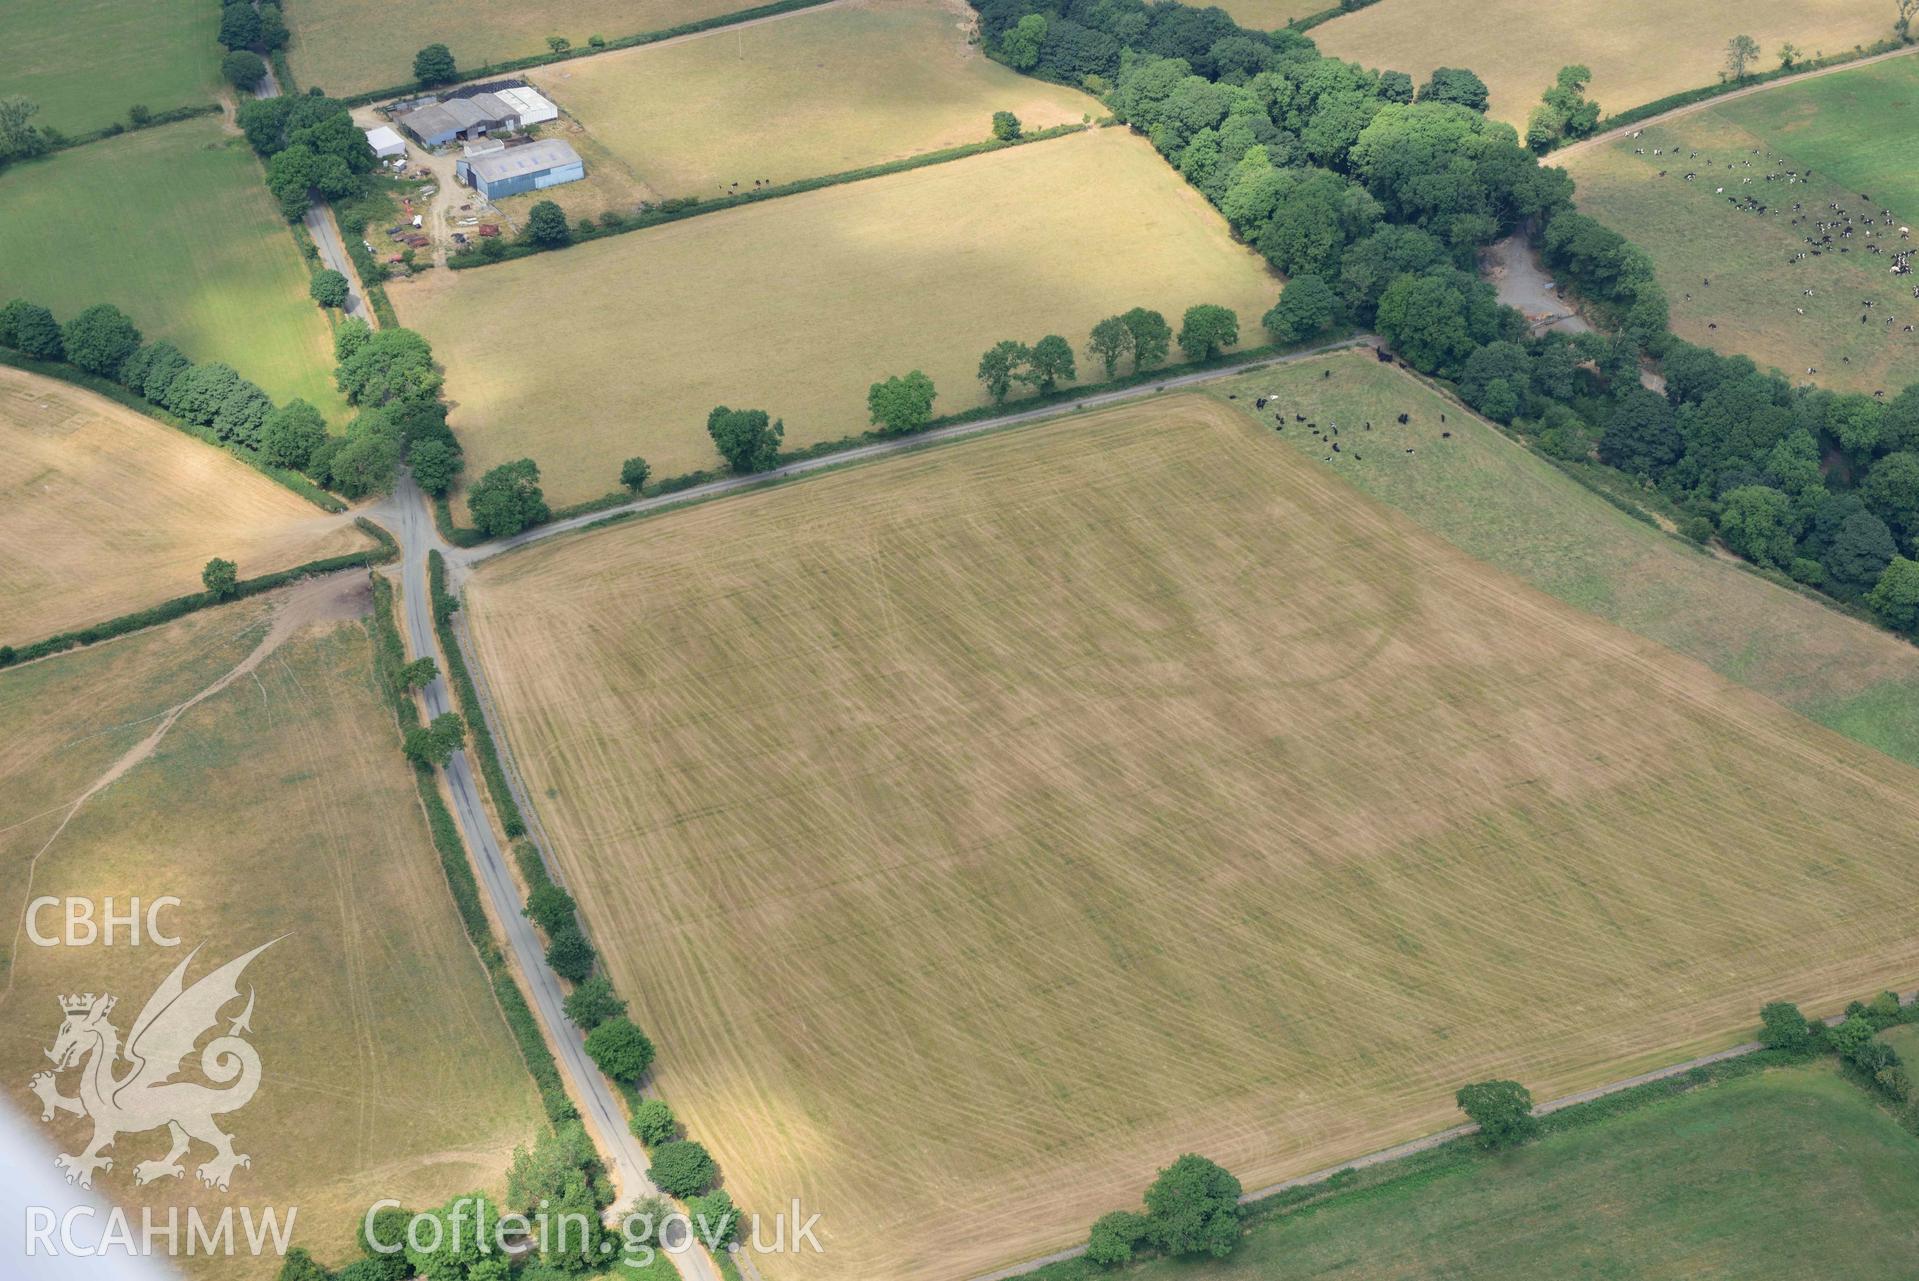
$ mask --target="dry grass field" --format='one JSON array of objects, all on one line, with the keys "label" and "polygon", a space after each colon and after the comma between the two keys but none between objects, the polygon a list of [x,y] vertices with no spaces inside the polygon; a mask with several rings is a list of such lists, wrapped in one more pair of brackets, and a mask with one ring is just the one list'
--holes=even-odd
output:
[{"label": "dry grass field", "polygon": [[[277,937],[245,974],[257,994],[251,1039],[263,1062],[259,1094],[223,1122],[252,1162],[222,1195],[187,1177],[135,1188],[133,1165],[165,1154],[165,1132],[122,1135],[94,1188],[126,1206],[298,1206],[294,1240],[335,1266],[353,1255],[352,1233],[369,1203],[389,1194],[417,1207],[463,1190],[500,1187],[509,1153],[542,1125],[534,1090],[456,915],[387,711],[373,684],[364,581],[345,577],[219,610],[0,675],[0,885],[4,885],[6,983],[0,993],[0,1071],[9,1083],[8,1102],[69,1153],[89,1132],[71,1116],[40,1127],[38,1103],[24,1089],[60,1024],[59,993],[107,990],[120,998],[114,1020],[124,1036],[148,995],[193,946],[205,945],[190,978]],[[182,900],[162,918],[183,946],[37,947],[19,932],[25,902],[38,895]],[[260,1281],[278,1266],[247,1259],[191,1263],[193,1276]],[[170,723],[165,714],[236,671],[277,624],[278,647]],[[162,733],[151,754],[72,807],[156,730]]]},{"label": "dry grass field", "polygon": [[986,400],[975,374],[980,353],[999,339],[1061,333],[1079,347],[1098,319],[1138,304],[1158,308],[1176,325],[1186,306],[1211,301],[1237,310],[1243,336],[1261,342],[1258,319],[1277,296],[1280,282],[1258,255],[1233,241],[1225,222],[1141,139],[1110,128],[725,211],[506,264],[432,276],[392,291],[403,322],[427,335],[447,369],[454,424],[466,446],[469,477],[518,456],[538,460],[549,499],[565,504],[613,490],[622,458],[643,454],[660,477],[720,464],[704,426],[714,405],[759,407],[785,420],[788,448],[867,430],[867,387],[879,378],[921,367],[938,386],[937,414],[963,410]]},{"label": "dry grass field", "polygon": [[1241,25],[1254,30],[1269,31],[1285,26],[1292,21],[1332,7],[1317,0],[1230,0],[1221,6]]},{"label": "dry grass field", "polygon": [[[1628,516],[1548,463],[1406,373],[1362,353],[1327,356],[1213,385],[1213,391],[1271,428],[1275,408],[1288,416],[1280,439],[1406,515],[1475,558],[1518,577],[1545,593],[1705,664],[1722,675],[1912,765],[1919,765],[1919,650],[1896,636],[1768,582],[1729,560],[1708,556]],[[1291,419],[1297,412],[1322,425],[1375,424],[1335,456]],[[1252,410],[1256,397],[1278,397],[1263,413]],[[1414,420],[1402,429],[1394,420],[1402,411]]]},{"label": "dry grass field", "polygon": [[[1578,207],[1635,241],[1651,255],[1671,302],[1672,328],[1689,341],[1744,354],[1793,378],[1845,390],[1894,394],[1919,378],[1919,334],[1904,331],[1919,321],[1919,301],[1912,296],[1913,276],[1890,276],[1892,249],[1914,247],[1886,227],[1880,213],[1890,210],[1896,225],[1919,223],[1919,179],[1909,158],[1909,131],[1895,123],[1919,109],[1919,57],[1903,57],[1861,69],[1829,75],[1730,101],[1645,130],[1642,137],[1577,149],[1563,159],[1577,183]],[[1847,250],[1794,261],[1833,203],[1876,224],[1834,244]],[[1770,210],[1762,215],[1729,204],[1728,197],[1755,199]],[[1811,182],[1786,183],[1788,172],[1813,173]]]},{"label": "dry grass field", "polygon": [[217,119],[196,119],[113,138],[11,168],[0,186],[0,299],[26,297],[51,308],[62,322],[92,303],[113,303],[130,315],[148,341],[170,340],[195,362],[227,362],[281,403],[303,396],[339,427],[351,414],[333,382],[332,330],[308,294],[309,276],[292,235],[265,186],[258,161],[246,144]]},{"label": "dry grass field", "polygon": [[19,644],[201,589],[200,570],[215,555],[236,561],[244,577],[270,572],[368,545],[346,515],[328,515],[226,453],[92,393],[16,370],[0,368],[0,544],[15,552],[0,558],[0,615],[6,622],[0,642]]},{"label": "dry grass field", "polygon": [[1602,8],[1572,4],[1541,5],[1520,0],[1386,0],[1313,29],[1310,34],[1325,53],[1371,66],[1408,71],[1421,83],[1435,66],[1466,67],[1476,72],[1492,90],[1491,115],[1524,130],[1526,117],[1564,64],[1586,64],[1595,74],[1588,93],[1608,112],[1619,112],[1677,92],[1716,83],[1724,66],[1727,42],[1736,34],[1748,34],[1761,45],[1761,66],[1776,67],[1778,50],[1789,40],[1808,56],[1835,55],[1891,37],[1894,6],[1881,0],[1700,0],[1678,5],[1658,0],[1629,0]]},{"label": "dry grass field", "polygon": [[658,1088],[720,1157],[732,1194],[749,1207],[801,1198],[825,1216],[827,1254],[761,1261],[770,1278],[957,1278],[1078,1239],[1095,1214],[1133,1202],[1154,1168],[1184,1150],[1208,1152],[1253,1185],[1450,1123],[1458,1083],[1512,1074],[1546,1097],[1742,1037],[1762,997],[1786,994],[1816,1009],[1919,975],[1919,946],[1899,896],[1919,807],[1919,774],[1476,562],[1303,459],[1223,402],[1190,395],[1025,429],[542,546],[486,565],[468,586],[469,619],[518,758],[615,981],[661,1046]]},{"label": "dry grass field", "polygon": [[1074,90],[1025,77],[989,60],[967,41],[976,22],[963,0],[858,0],[739,30],[725,30],[541,69],[530,76],[660,196],[717,196],[763,179],[775,185],[986,139],[995,110],[1011,110],[1032,130],[1105,113],[1098,101]]},{"label": "dry grass field", "polygon": [[753,0],[548,0],[543,4],[474,6],[455,0],[412,0],[403,6],[376,0],[308,0],[288,6],[285,17],[295,36],[288,55],[302,88],[318,85],[336,97],[411,82],[414,51],[431,42],[446,43],[463,69],[545,52],[549,36],[560,36],[583,48],[595,33],[609,39],[670,28],[756,6]]}]

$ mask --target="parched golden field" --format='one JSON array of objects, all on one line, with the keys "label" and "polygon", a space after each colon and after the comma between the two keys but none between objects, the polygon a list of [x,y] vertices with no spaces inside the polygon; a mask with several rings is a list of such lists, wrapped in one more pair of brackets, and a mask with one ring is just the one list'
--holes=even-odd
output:
[{"label": "parched golden field", "polygon": [[[250,1160],[224,1194],[200,1186],[193,1170],[210,1152],[196,1143],[183,1178],[135,1187],[134,1165],[166,1154],[165,1131],[121,1134],[94,1190],[131,1209],[197,1206],[207,1215],[229,1206],[298,1208],[293,1240],[333,1266],[357,1255],[352,1235],[369,1204],[388,1195],[420,1208],[460,1191],[499,1188],[514,1145],[529,1142],[543,1123],[534,1089],[458,920],[387,710],[374,687],[363,580],[339,578],[228,607],[0,675],[0,885],[4,885],[6,984],[0,994],[0,1069],[10,1083],[7,1100],[64,1152],[79,1152],[91,1128],[70,1116],[41,1127],[38,1102],[24,1089],[61,1024],[60,993],[109,991],[119,999],[112,1019],[124,1037],[151,991],[197,945],[189,981],[274,938],[242,980],[257,993],[250,1038],[263,1061],[258,1094],[220,1122]],[[182,946],[38,947],[21,930],[25,904],[40,895],[149,903],[166,894],[182,900],[160,919]],[[250,1258],[182,1260],[193,1276],[255,1281],[272,1273]],[[207,689],[251,656],[274,625],[282,641],[254,667],[169,722],[166,713]],[[113,777],[116,762],[158,731],[153,753]],[[40,916],[41,932],[59,933],[58,911]]]},{"label": "parched golden field", "polygon": [[402,322],[426,334],[446,368],[453,423],[467,449],[468,476],[525,455],[538,461],[548,498],[563,505],[615,489],[621,459],[642,454],[662,478],[720,464],[704,426],[714,405],[761,408],[785,421],[787,448],[857,434],[868,428],[867,388],[888,375],[923,369],[938,386],[937,414],[985,403],[976,372],[979,354],[999,339],[1063,334],[1078,348],[1099,318],[1138,305],[1158,308],[1176,326],[1188,305],[1217,302],[1238,312],[1243,339],[1260,342],[1259,318],[1277,297],[1281,281],[1255,252],[1234,242],[1223,219],[1139,137],[1104,129],[724,211],[497,266],[435,274],[392,291]]},{"label": "parched golden field", "polygon": [[752,0],[547,0],[542,4],[473,6],[456,0],[412,0],[402,5],[373,0],[311,0],[288,6],[284,15],[295,37],[287,53],[302,87],[318,86],[336,97],[413,82],[412,63],[415,51],[433,42],[446,43],[463,69],[548,52],[547,38],[558,35],[583,48],[595,33],[609,39],[662,30],[754,7]]},{"label": "parched golden field", "polygon": [[0,642],[19,644],[201,590],[200,571],[215,556],[234,560],[248,578],[368,545],[347,515],[329,515],[226,453],[88,391],[13,369],[0,368],[0,544],[19,553],[0,557]]},{"label": "parched golden field", "polygon": [[1776,67],[1778,50],[1791,41],[1808,57],[1835,55],[1891,37],[1894,6],[1874,0],[1694,0],[1680,5],[1657,0],[1629,0],[1606,6],[1528,3],[1524,0],[1386,0],[1312,29],[1310,35],[1324,53],[1370,66],[1408,71],[1421,84],[1436,66],[1465,67],[1477,73],[1491,89],[1490,115],[1521,129],[1562,65],[1585,64],[1594,73],[1588,94],[1612,114],[1679,92],[1716,83],[1725,64],[1727,41],[1744,32],[1760,43],[1760,67]]},{"label": "parched golden field", "polygon": [[957,1278],[1071,1242],[1181,1151],[1205,1151],[1254,1186],[1451,1123],[1459,1083],[1511,1075],[1546,1097],[1742,1038],[1761,1000],[1782,995],[1818,1008],[1919,975],[1919,943],[1897,894],[1919,810],[1918,775],[1656,645],[1597,621],[1469,558],[1295,453],[1222,401],[1183,395],[998,435],[521,551],[484,566],[468,585],[470,624],[518,760],[615,982],[661,1047],[658,1089],[717,1155],[742,1205],[803,1204],[824,1214],[825,1255],[760,1260],[772,1279]]},{"label": "parched golden field", "polygon": [[1011,109],[1031,131],[1105,113],[1098,101],[1078,91],[1026,77],[986,58],[967,38],[976,22],[963,0],[860,0],[794,14],[788,19],[544,67],[528,76],[659,195],[711,197],[764,180],[776,185],[987,139],[994,111]]},{"label": "parched golden field", "polygon": [[1269,31],[1284,27],[1292,21],[1321,11],[1332,6],[1316,0],[1230,0],[1221,5],[1240,25],[1254,30]]},{"label": "parched golden field", "polygon": [[[1579,148],[1563,157],[1581,210],[1621,233],[1649,253],[1670,302],[1672,330],[1691,342],[1746,356],[1792,379],[1846,391],[1896,393],[1919,378],[1919,332],[1905,332],[1919,317],[1911,276],[1890,275],[1891,255],[1914,244],[1896,237],[1896,226],[1919,221],[1919,196],[1910,159],[1884,138],[1885,123],[1919,107],[1919,57],[1909,56],[1768,90],[1644,128],[1642,136]],[[1814,257],[1807,242],[1822,219],[1838,220],[1833,203],[1855,217],[1855,232]],[[1729,203],[1729,198],[1757,200],[1769,210],[1760,215]],[[1809,172],[1812,181],[1787,183],[1785,174]]]}]

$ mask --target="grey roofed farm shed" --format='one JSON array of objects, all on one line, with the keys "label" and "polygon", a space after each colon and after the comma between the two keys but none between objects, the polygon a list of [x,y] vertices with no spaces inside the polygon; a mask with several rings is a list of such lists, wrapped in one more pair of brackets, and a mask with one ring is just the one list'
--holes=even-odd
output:
[{"label": "grey roofed farm shed", "polygon": [[492,132],[517,128],[520,122],[516,109],[492,93],[481,93],[436,103],[398,114],[393,122],[426,147],[440,147],[457,140],[482,137]]}]

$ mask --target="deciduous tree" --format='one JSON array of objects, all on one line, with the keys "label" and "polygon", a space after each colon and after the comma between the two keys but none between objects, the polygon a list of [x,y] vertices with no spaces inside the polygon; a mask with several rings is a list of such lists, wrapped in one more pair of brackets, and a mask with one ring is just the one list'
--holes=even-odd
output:
[{"label": "deciduous tree", "polygon": [[227,599],[236,594],[238,582],[237,567],[234,561],[219,558],[215,558],[208,561],[204,567],[201,576],[204,587],[218,599]]},{"label": "deciduous tree", "polygon": [[1522,1084],[1508,1080],[1492,1080],[1462,1087],[1456,1094],[1456,1103],[1479,1128],[1482,1140],[1489,1147],[1513,1146],[1531,1136],[1537,1125],[1531,1114],[1533,1103],[1531,1094]]},{"label": "deciduous tree", "polygon": [[1239,1180],[1211,1160],[1188,1153],[1163,1170],[1144,1194],[1152,1240],[1168,1253],[1177,1256],[1203,1253],[1222,1258],[1231,1253],[1239,1240],[1239,1196],[1242,1189]]},{"label": "deciduous tree", "polygon": [[467,493],[467,502],[477,527],[491,538],[507,537],[548,519],[550,512],[539,483],[539,468],[532,459],[520,459],[491,468]]},{"label": "deciduous tree", "polygon": [[452,82],[459,77],[453,54],[445,43],[433,43],[420,49],[416,54],[413,63],[413,72],[415,79],[425,86],[433,86]]},{"label": "deciduous tree", "polygon": [[707,428],[715,447],[733,472],[743,474],[767,470],[776,464],[783,437],[783,420],[772,420],[761,410],[734,410],[724,406],[718,406],[709,413]]},{"label": "deciduous tree", "polygon": [[932,379],[921,371],[916,369],[903,376],[893,376],[870,386],[868,400],[870,421],[890,435],[898,435],[918,430],[931,421],[933,404],[937,394]]},{"label": "deciduous tree", "polygon": [[140,346],[141,335],[131,320],[116,307],[103,303],[87,307],[67,322],[61,334],[66,359],[81,370],[108,378],[118,378],[124,364]]},{"label": "deciduous tree", "polygon": [[[656,1056],[653,1044],[639,1028],[624,1016],[615,1016],[598,1024],[586,1036],[585,1049],[603,1073],[617,1081],[630,1084],[638,1082],[645,1074]],[[683,1192],[669,1188],[663,1189],[677,1196],[702,1190],[697,1186]]]}]

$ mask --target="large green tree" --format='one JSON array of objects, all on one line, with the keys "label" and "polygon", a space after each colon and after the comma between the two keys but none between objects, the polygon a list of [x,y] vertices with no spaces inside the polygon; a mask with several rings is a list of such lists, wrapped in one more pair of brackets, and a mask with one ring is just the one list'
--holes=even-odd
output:
[{"label": "large green tree", "polygon": [[1235,345],[1238,340],[1238,321],[1235,313],[1226,307],[1210,304],[1200,304],[1186,309],[1177,341],[1189,360],[1197,362],[1211,359],[1217,356],[1227,347]]},{"label": "large green tree", "polygon": [[603,1073],[617,1081],[629,1084],[637,1083],[645,1074],[656,1056],[653,1044],[639,1028],[624,1016],[615,1016],[600,1023],[588,1033],[585,1042],[586,1051]]},{"label": "large green tree", "polygon": [[433,43],[422,48],[417,52],[413,61],[413,73],[416,80],[429,87],[452,82],[459,76],[453,54],[445,43]]},{"label": "large green tree", "polygon": [[916,369],[903,376],[893,376],[869,386],[868,402],[870,421],[890,435],[898,435],[922,429],[931,421],[933,404],[937,394],[932,380],[922,371]]},{"label": "large green tree", "polygon": [[550,512],[539,483],[539,468],[532,459],[520,459],[493,467],[467,491],[467,503],[477,527],[490,538],[507,537],[548,519]]},{"label": "large green tree", "polygon": [[1128,332],[1135,371],[1142,372],[1162,364],[1169,353],[1173,335],[1171,327],[1159,311],[1136,306],[1119,317]]},{"label": "large green tree", "polygon": [[1242,1190],[1239,1180],[1212,1161],[1194,1154],[1185,1154],[1163,1170],[1146,1192],[1145,1199],[1152,1240],[1171,1255],[1207,1254],[1221,1258],[1231,1253],[1239,1240],[1239,1196]]},{"label": "large green tree", "polygon": [[1462,1087],[1456,1094],[1456,1103],[1480,1129],[1481,1140],[1489,1147],[1513,1146],[1534,1134],[1537,1124],[1532,1115],[1532,1095],[1522,1084],[1508,1080],[1491,1080]]},{"label": "large green tree", "polygon": [[716,449],[733,472],[743,474],[764,471],[776,465],[784,433],[783,420],[773,420],[762,410],[736,410],[717,405],[709,414],[707,429]]},{"label": "large green tree", "polygon": [[1003,403],[1016,379],[1031,357],[1031,350],[1023,343],[1011,339],[998,342],[981,356],[976,374],[996,404]]},{"label": "large green tree", "polygon": [[101,303],[87,307],[67,322],[62,331],[62,340],[67,361],[84,371],[111,379],[119,376],[124,364],[140,346],[141,334],[130,319],[113,305]]}]

